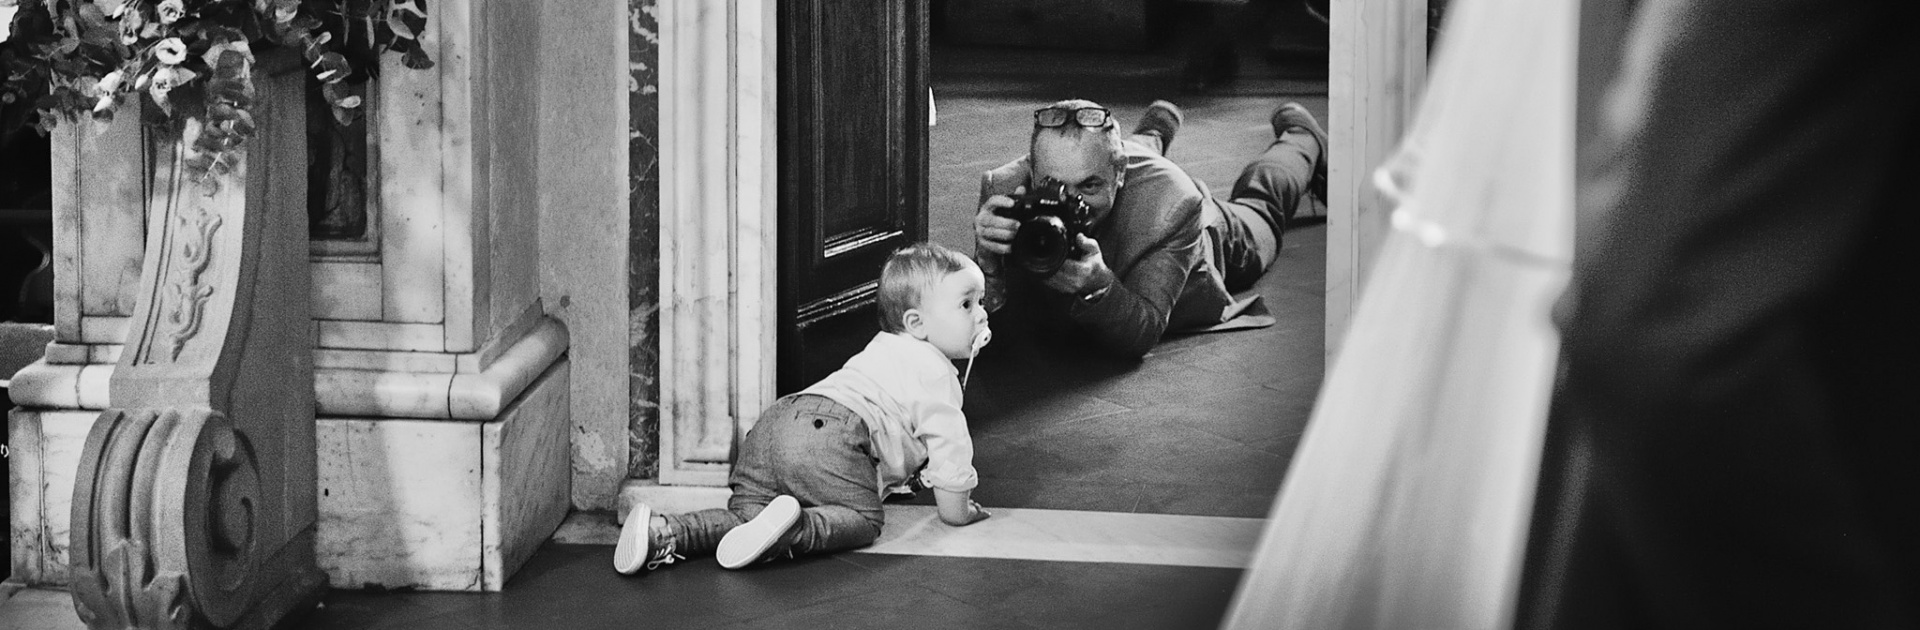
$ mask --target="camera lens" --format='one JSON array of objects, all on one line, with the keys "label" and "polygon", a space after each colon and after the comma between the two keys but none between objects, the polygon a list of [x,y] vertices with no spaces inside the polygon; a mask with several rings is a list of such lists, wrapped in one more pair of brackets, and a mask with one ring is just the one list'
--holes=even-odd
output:
[{"label": "camera lens", "polygon": [[1057,271],[1068,257],[1071,247],[1064,222],[1058,216],[1042,215],[1022,223],[1015,235],[1012,248],[1017,264],[1033,274],[1049,275]]}]

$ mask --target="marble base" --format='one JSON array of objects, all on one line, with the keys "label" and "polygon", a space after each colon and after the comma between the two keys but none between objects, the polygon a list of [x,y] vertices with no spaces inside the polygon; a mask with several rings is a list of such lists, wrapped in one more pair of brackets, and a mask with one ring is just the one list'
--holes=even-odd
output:
[{"label": "marble base", "polygon": [[569,364],[565,360],[554,365],[495,420],[482,423],[416,419],[320,418],[317,431],[321,448],[320,485],[319,562],[333,587],[353,589],[375,587],[454,591],[499,591],[513,572],[556,530],[569,509],[570,469],[567,404]]},{"label": "marble base", "polygon": [[16,582],[0,583],[0,628],[46,630],[87,630],[86,625],[80,621],[71,596],[68,592],[61,590],[25,588]]},{"label": "marble base", "polygon": [[12,558],[12,582],[31,585],[64,585],[67,581],[68,546],[75,475],[87,436],[99,411],[41,411],[13,409],[8,418],[10,453],[5,460],[10,470],[10,539]]},{"label": "marble base", "polygon": [[615,522],[624,522],[625,514],[634,504],[644,502],[657,512],[668,513],[690,512],[705,509],[726,507],[731,491],[728,487],[660,485],[649,480],[637,480],[629,479],[623,485],[616,500]]},{"label": "marble base", "polygon": [[[334,588],[380,587],[464,591],[496,591],[557,528],[568,511],[570,468],[567,399],[570,365],[563,359],[548,368],[493,420],[482,422],[416,419],[321,418],[316,422],[319,451],[319,523],[316,544],[320,564]],[[37,587],[66,585],[73,477],[86,436],[99,412],[15,410],[9,415],[10,434],[12,581]]]}]

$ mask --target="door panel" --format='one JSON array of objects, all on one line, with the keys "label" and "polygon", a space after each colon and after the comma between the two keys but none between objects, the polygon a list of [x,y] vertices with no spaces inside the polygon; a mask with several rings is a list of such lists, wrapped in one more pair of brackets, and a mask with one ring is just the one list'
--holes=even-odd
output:
[{"label": "door panel", "polygon": [[874,317],[874,293],[880,265],[892,250],[927,237],[927,7],[925,2],[834,2],[826,0],[787,0],[779,4],[780,70],[780,345],[779,392],[797,391],[831,372],[865,344],[878,327]]}]

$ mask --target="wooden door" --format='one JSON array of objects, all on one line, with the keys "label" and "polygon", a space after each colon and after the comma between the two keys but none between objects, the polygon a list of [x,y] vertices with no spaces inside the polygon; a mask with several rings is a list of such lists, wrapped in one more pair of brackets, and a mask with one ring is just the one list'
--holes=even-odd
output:
[{"label": "wooden door", "polygon": [[864,346],[878,328],[874,308],[879,268],[890,251],[927,237],[928,11],[926,1],[840,2],[829,0],[782,0],[778,6],[779,70],[780,251],[778,389],[782,394],[801,389],[831,372]]}]

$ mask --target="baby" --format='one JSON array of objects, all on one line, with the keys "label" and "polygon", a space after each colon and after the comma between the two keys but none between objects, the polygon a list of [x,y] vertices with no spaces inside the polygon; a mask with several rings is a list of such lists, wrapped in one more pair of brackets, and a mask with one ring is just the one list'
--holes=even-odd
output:
[{"label": "baby", "polygon": [[741,443],[731,474],[729,507],[678,514],[654,514],[649,506],[637,503],[628,513],[613,557],[616,570],[628,574],[711,552],[723,567],[734,570],[762,560],[851,549],[869,545],[878,537],[884,520],[882,498],[901,491],[917,470],[922,484],[934,490],[940,519],[953,527],[976,523],[990,515],[969,497],[977,482],[967,421],[961,410],[962,386],[952,360],[970,359],[990,338],[982,297],[985,277],[970,258],[935,244],[915,244],[893,253],[882,269],[877,298],[882,331],[841,369],[801,392],[783,397],[766,409]]}]

